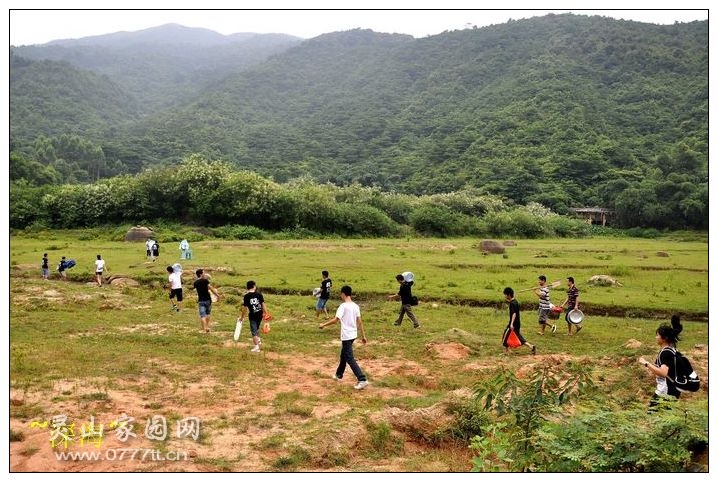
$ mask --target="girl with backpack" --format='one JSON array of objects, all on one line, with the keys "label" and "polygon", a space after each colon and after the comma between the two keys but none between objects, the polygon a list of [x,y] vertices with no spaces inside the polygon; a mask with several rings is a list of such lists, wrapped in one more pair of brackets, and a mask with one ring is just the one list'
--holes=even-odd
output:
[{"label": "girl with backpack", "polygon": [[660,348],[658,355],[654,363],[650,363],[643,357],[638,358],[638,363],[646,367],[656,378],[656,389],[654,394],[651,399],[649,406],[654,407],[662,400],[674,400],[680,398],[680,392],[673,381],[676,379],[676,364],[675,360],[676,356],[676,344],[679,340],[678,334],[681,331],[668,324],[662,324],[657,328],[655,339]]}]

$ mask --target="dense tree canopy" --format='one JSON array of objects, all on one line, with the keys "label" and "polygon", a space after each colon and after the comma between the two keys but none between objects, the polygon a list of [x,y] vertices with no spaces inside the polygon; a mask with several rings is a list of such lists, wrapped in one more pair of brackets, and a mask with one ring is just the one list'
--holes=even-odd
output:
[{"label": "dense tree canopy", "polygon": [[[65,182],[81,182],[178,163],[195,153],[257,174],[266,183],[286,183],[301,177],[337,186],[363,185],[417,196],[460,191],[492,196],[521,205],[537,202],[563,214],[571,207],[598,205],[616,210],[617,219],[623,226],[707,228],[708,110],[708,22],[664,26],[577,15],[549,15],[490,27],[459,30],[419,39],[360,30],[332,33],[281,48],[262,61],[240,63],[233,48],[225,45],[213,54],[215,68],[195,69],[171,101],[171,87],[162,91],[162,99],[147,99],[160,89],[140,89],[142,74],[165,80],[178,50],[150,68],[144,63],[127,70],[139,78],[122,83],[101,75],[103,66],[88,63],[89,49],[98,57],[105,45],[63,46],[60,57],[35,46],[31,57],[54,60],[28,60],[18,48],[11,57],[11,117],[12,179],[24,179],[31,185]],[[247,193],[247,178],[232,173],[225,192]],[[254,206],[234,205],[221,218],[244,219]],[[414,213],[398,222],[428,223],[434,208]],[[117,54],[117,50],[105,50],[109,64]],[[146,105],[167,106],[147,113]],[[276,226],[289,220],[275,219]]]}]

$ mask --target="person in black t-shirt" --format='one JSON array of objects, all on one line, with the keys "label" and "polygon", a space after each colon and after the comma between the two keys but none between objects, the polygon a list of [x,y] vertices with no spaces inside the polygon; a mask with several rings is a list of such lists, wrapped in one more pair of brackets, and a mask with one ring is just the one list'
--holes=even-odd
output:
[{"label": "person in black t-shirt", "polygon": [[412,309],[412,290],[413,281],[406,281],[402,273],[395,276],[400,285],[399,293],[387,296],[389,300],[397,299],[401,299],[401,306],[397,319],[394,323],[395,326],[400,326],[403,320],[405,313],[413,323],[414,328],[419,328],[420,325]]},{"label": "person in black t-shirt", "polygon": [[259,335],[259,331],[266,307],[264,301],[263,295],[257,291],[257,287],[255,281],[249,280],[246,285],[248,291],[244,296],[239,320],[243,321],[248,312],[251,332],[253,339],[254,347],[250,350],[253,352],[260,352],[261,339]]},{"label": "person in black t-shirt", "polygon": [[325,270],[322,273],[322,279],[320,287],[321,290],[316,304],[316,317],[318,318],[323,311],[325,316],[328,316],[328,312],[326,306],[327,301],[330,297],[330,290],[332,285],[332,281],[329,277],[329,272]]},{"label": "person in black t-shirt", "polygon": [[196,274],[197,279],[194,282],[192,288],[197,290],[199,315],[201,323],[201,328],[208,334],[211,320],[212,298],[209,292],[212,292],[219,300],[219,294],[215,288],[211,286],[209,280],[205,277],[202,269],[197,269]]},{"label": "person in black t-shirt", "polygon": [[520,307],[518,302],[514,297],[514,292],[512,288],[506,287],[503,292],[505,298],[509,303],[509,322],[503,334],[502,343],[504,347],[504,352],[508,354],[509,348],[507,340],[512,329],[521,342],[522,346],[526,346],[530,348],[533,355],[536,355],[536,346],[527,342],[522,335],[520,331]]},{"label": "person in black t-shirt", "polygon": [[49,270],[49,262],[47,253],[44,253],[42,260],[42,264],[41,266],[42,272],[42,276],[44,280],[48,280],[49,278],[50,271]]}]

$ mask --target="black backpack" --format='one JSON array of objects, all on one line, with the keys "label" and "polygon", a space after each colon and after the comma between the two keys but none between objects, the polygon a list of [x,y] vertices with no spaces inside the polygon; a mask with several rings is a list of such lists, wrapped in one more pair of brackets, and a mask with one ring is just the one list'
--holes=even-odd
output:
[{"label": "black backpack", "polygon": [[697,373],[694,371],[690,362],[685,356],[673,348],[671,347],[665,347],[674,354],[674,366],[675,380],[668,379],[676,386],[677,391],[684,393],[689,392],[695,392],[699,390],[700,386],[700,379]]}]

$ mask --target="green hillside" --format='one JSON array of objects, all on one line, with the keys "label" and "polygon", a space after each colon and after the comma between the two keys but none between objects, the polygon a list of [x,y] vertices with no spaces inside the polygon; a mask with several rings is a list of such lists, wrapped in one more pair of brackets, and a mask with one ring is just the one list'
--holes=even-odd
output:
[{"label": "green hillside", "polygon": [[[127,165],[129,172],[160,164],[174,164],[196,152],[283,183],[305,175],[320,183],[359,184],[415,195],[472,189],[520,204],[538,202],[563,214],[572,206],[600,205],[618,210],[623,224],[662,227],[707,227],[708,79],[708,22],[664,26],[569,14],[547,16],[487,27],[454,31],[420,39],[358,30],[327,34],[300,43],[253,66],[221,76],[208,67],[187,82],[203,82],[197,95],[124,123],[111,124],[114,134],[95,137],[109,161]],[[31,132],[35,125],[25,104],[31,100],[19,86],[11,92],[11,105],[18,114],[12,118],[12,144],[20,148],[34,142]],[[151,91],[137,92],[138,84],[124,84],[138,100]],[[59,105],[71,96],[53,93]],[[67,130],[58,119],[52,132]],[[140,65],[136,74],[154,70]]]}]

